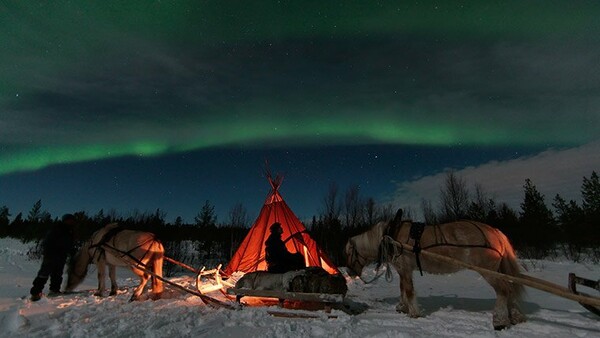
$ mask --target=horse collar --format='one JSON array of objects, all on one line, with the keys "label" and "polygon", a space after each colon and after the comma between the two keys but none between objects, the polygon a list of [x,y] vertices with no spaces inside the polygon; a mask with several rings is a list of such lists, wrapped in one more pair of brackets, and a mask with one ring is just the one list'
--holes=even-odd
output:
[{"label": "horse collar", "polygon": [[116,226],[105,233],[97,243],[91,245],[90,248],[99,247],[103,246],[105,244],[117,235],[117,234],[126,229],[122,226]]}]

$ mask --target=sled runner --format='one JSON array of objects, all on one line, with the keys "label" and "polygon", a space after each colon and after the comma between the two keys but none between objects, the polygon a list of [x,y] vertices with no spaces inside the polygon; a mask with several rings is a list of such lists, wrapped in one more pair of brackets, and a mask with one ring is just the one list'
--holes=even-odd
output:
[{"label": "sled runner", "polygon": [[242,297],[247,297],[273,298],[278,300],[278,305],[283,308],[285,301],[296,301],[318,303],[324,304],[323,305],[325,312],[330,312],[334,304],[342,303],[344,299],[344,294],[325,294],[311,293],[293,292],[270,290],[259,290],[243,289],[229,288],[226,292],[230,295],[236,296],[236,301],[240,304]]}]

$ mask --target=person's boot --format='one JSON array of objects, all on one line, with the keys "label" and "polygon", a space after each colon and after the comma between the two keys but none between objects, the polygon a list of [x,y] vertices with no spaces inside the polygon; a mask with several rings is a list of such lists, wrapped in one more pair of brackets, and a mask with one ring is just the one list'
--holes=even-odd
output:
[{"label": "person's boot", "polygon": [[39,277],[39,276],[34,279],[32,289],[31,287],[30,292],[31,298],[30,296],[31,301],[37,301],[41,299],[43,295],[42,291],[47,280],[47,277]]},{"label": "person's boot", "polygon": [[49,294],[48,292],[48,297],[55,297],[59,296],[63,294],[60,290],[56,291],[57,290],[50,290]]}]

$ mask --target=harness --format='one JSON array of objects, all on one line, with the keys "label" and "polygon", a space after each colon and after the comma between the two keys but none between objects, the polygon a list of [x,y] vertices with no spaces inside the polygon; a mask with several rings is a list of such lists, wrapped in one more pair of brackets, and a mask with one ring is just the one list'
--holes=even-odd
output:
[{"label": "harness", "polygon": [[107,231],[97,243],[91,245],[90,248],[102,247],[104,245],[119,233],[125,229],[123,226],[119,225]]},{"label": "harness", "polygon": [[117,224],[117,226],[108,230],[100,239],[97,243],[91,243],[89,249],[94,249],[93,255],[90,255],[90,263],[96,256],[98,253],[98,259],[106,255],[105,249],[102,247],[109,244],[106,244],[112,239],[119,233],[126,229],[122,226]]},{"label": "harness", "polygon": [[483,244],[462,244],[450,243],[445,237],[442,230],[440,225],[427,225],[430,227],[434,227],[435,243],[422,248],[424,250],[435,247],[444,246],[456,247],[461,248],[483,248],[495,251],[500,255],[502,255],[502,252],[492,246],[489,241],[485,234],[479,225],[472,221],[462,220],[462,222],[468,223],[472,225],[480,232],[484,242]]},{"label": "harness", "polygon": [[[369,261],[368,258],[361,255],[356,248],[356,244],[354,240],[350,238],[349,242],[352,249],[349,259],[353,262],[355,257],[360,264],[365,265]],[[381,245],[380,247],[378,256],[378,262],[376,268],[377,273],[372,279],[367,281],[363,279],[360,272],[357,273],[357,275],[365,284],[369,284],[380,278],[384,273],[379,273],[379,268],[383,264],[379,259],[381,255]],[[386,280],[387,278],[387,274],[391,274],[390,273],[388,268],[388,273],[386,273]]]},{"label": "harness", "polygon": [[[426,225],[423,223],[411,223],[411,226],[409,230],[409,235],[405,244],[409,244],[410,240],[414,241],[412,252],[415,254],[416,263],[421,275],[423,275],[421,262],[420,259],[420,252],[431,248],[445,246],[461,248],[482,248],[494,251],[500,255],[504,254],[501,251],[491,245],[486,235],[479,225],[472,221],[464,220],[462,221],[472,225],[480,232],[484,242],[483,244],[462,244],[452,243],[447,240],[440,225]],[[390,246],[394,247],[391,261],[403,253],[403,247],[398,244],[393,238],[397,236],[384,235],[380,244],[380,251],[383,247],[380,260],[390,261],[390,256],[388,253],[390,250]],[[426,227],[430,227],[434,234],[434,243],[426,246],[422,248],[420,241]]]},{"label": "harness", "polygon": [[417,267],[419,268],[420,275],[423,276],[422,265],[421,266],[420,255],[421,250],[420,241],[422,235],[423,235],[425,228],[425,223],[412,223],[409,232],[409,237],[407,241],[407,245],[410,239],[413,239],[414,243],[413,248],[413,252],[415,255]]},{"label": "harness", "polygon": [[99,258],[106,255],[105,247],[121,255],[120,258],[122,258],[126,256],[134,261],[141,266],[146,266],[142,262],[148,253],[149,249],[144,252],[144,255],[139,259],[130,254],[137,249],[152,241],[156,241],[156,237],[154,235],[146,241],[134,247],[127,251],[123,251],[108,243],[110,241],[118,234],[122,231],[127,229],[120,225],[119,225],[107,231],[97,243],[90,245],[90,249],[95,248],[94,254],[90,256],[90,261],[95,257],[96,253],[99,253],[98,259]]},{"label": "harness", "polygon": [[[117,226],[108,230],[97,243],[92,243],[92,239],[89,239],[84,246],[90,243],[87,248],[89,257],[86,266],[90,265],[95,259],[99,259],[106,256],[106,249],[112,250],[113,255],[120,254],[120,259],[126,256],[140,266],[145,268],[146,266],[142,261],[148,254],[150,250],[149,247],[140,259],[137,258],[131,254],[132,252],[146,244],[153,241],[158,241],[155,235],[151,236],[149,239],[127,251],[120,250],[113,245],[108,243],[115,238],[115,236],[127,228],[121,226]],[[80,279],[83,279],[87,273],[87,267],[86,271],[82,274],[70,272]],[[94,253],[90,253],[91,249],[94,249]]]}]

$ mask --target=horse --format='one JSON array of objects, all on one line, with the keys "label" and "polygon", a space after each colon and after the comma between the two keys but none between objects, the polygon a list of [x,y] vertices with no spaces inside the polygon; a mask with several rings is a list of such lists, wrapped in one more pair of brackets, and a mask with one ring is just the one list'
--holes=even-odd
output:
[{"label": "horse", "polygon": [[[162,277],[162,273],[164,254],[164,248],[162,244],[153,233],[123,229],[116,223],[111,223],[94,233],[89,240],[84,243],[82,247],[72,260],[69,268],[67,285],[65,291],[70,292],[81,283],[87,274],[89,264],[94,263],[97,267],[98,289],[95,295],[103,298],[105,290],[105,267],[108,266],[111,283],[110,295],[116,295],[118,288],[116,281],[116,266],[126,266],[131,267],[133,272],[140,277],[140,283],[135,289],[130,301],[139,300],[145,286],[150,278],[149,274],[135,267],[140,266],[150,270],[157,276]],[[152,275],[152,299],[159,299],[163,291],[163,282],[158,278]]]},{"label": "horse", "polygon": [[[364,266],[372,262],[388,260],[400,275],[400,299],[396,309],[399,313],[405,313],[414,318],[421,316],[413,284],[412,273],[420,265],[423,271],[436,274],[445,274],[454,273],[465,268],[442,263],[425,255],[417,255],[409,250],[397,251],[398,255],[384,257],[386,250],[381,244],[383,236],[387,235],[397,242],[410,244],[427,251],[449,257],[472,265],[513,276],[521,274],[514,250],[507,237],[497,229],[483,223],[472,221],[460,221],[423,227],[420,240],[414,238],[411,221],[403,221],[401,208],[393,221],[377,223],[365,232],[349,239],[345,247],[348,274],[352,277],[360,276]],[[496,301],[493,313],[493,329],[500,330],[527,320],[521,311],[518,304],[524,291],[523,286],[497,277],[482,275],[496,293]],[[421,263],[417,265],[417,257]]]}]

